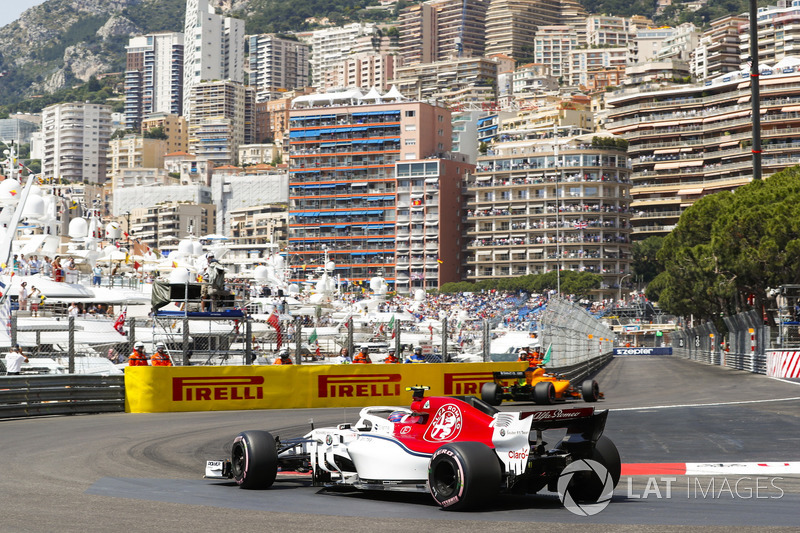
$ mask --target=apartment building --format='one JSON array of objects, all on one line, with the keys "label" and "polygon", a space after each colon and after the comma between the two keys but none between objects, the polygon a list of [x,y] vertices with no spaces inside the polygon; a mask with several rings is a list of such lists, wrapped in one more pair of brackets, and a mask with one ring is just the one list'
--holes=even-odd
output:
[{"label": "apartment building", "polygon": [[239,145],[252,143],[255,131],[255,91],[252,87],[229,81],[216,81],[197,84],[191,89],[190,100],[194,110],[189,121],[189,134],[188,138],[189,152],[195,154],[198,158],[210,161],[216,166],[236,164]]},{"label": "apartment building", "polygon": [[294,100],[290,118],[289,265],[295,280],[303,279],[303,268],[322,265],[326,250],[342,279],[350,283],[366,281],[379,273],[402,293],[417,287],[433,288],[444,282],[458,280],[458,251],[452,244],[460,239],[460,178],[473,167],[464,161],[465,157],[448,157],[452,135],[451,114],[447,109],[415,101],[407,101],[395,90],[381,96],[380,101],[364,99],[358,91],[301,96]]},{"label": "apartment building", "polygon": [[599,47],[603,46],[616,47],[625,47],[632,36],[633,24],[631,19],[627,17],[621,17],[601,15],[592,15],[587,17],[585,22],[586,30],[586,42],[589,47]]},{"label": "apartment building", "polygon": [[181,116],[183,103],[184,33],[165,32],[132,37],[126,47],[125,98],[125,128],[129,130],[140,131],[144,117],[153,113],[163,113]]},{"label": "apartment building", "polygon": [[432,63],[436,57],[437,33],[437,9],[428,3],[419,3],[409,6],[401,11],[398,18],[400,65],[407,66],[423,63]]},{"label": "apartment building", "polygon": [[[748,69],[726,75],[698,85],[672,87],[656,91],[638,91],[607,97],[608,117],[605,129],[628,139],[632,170],[632,207],[636,213],[632,220],[635,238],[644,238],[650,235],[664,235],[674,228],[682,212],[704,195],[725,190],[733,190],[752,181],[752,155],[750,150],[752,134],[750,78]],[[762,168],[764,177],[800,162],[800,136],[796,134],[800,118],[800,67],[798,58],[786,58],[772,68],[762,70],[760,78],[760,103],[762,131]]]},{"label": "apartment building", "polygon": [[496,58],[476,57],[399,67],[395,71],[395,77],[391,82],[404,96],[418,100],[438,98],[453,103],[464,103],[470,99],[457,92],[462,90],[473,91],[482,96],[475,96],[472,102],[497,101],[497,82],[498,72],[513,69],[513,62]]},{"label": "apartment building", "polygon": [[[759,7],[757,15],[758,49],[758,58],[759,64],[772,66],[786,57],[800,55],[800,4],[800,0],[779,0],[775,6]],[[739,26],[740,35],[739,54],[741,63],[745,64],[750,56],[750,29],[749,20]]]},{"label": "apartment building", "polygon": [[143,118],[142,123],[142,131],[145,132],[155,128],[161,128],[166,137],[166,153],[185,151],[188,149],[188,125],[184,117],[166,113],[151,113]]},{"label": "apartment building", "polygon": [[244,52],[245,36],[245,24],[244,20],[218,15],[208,0],[187,0],[186,7],[184,36],[186,42],[192,44],[186,47],[184,53],[184,62],[183,115],[189,120],[193,112],[190,101],[193,87],[205,81],[218,80],[229,80],[234,82],[243,83],[245,62]]},{"label": "apartment building", "polygon": [[249,36],[249,84],[256,87],[256,102],[260,103],[272,99],[275,92],[281,89],[286,90],[302,88],[309,84],[310,76],[309,62],[310,52],[309,45],[295,40],[283,38],[275,34],[260,34]]},{"label": "apartment building", "polygon": [[128,135],[122,138],[113,139],[109,143],[109,179],[116,180],[120,178],[122,169],[143,168],[164,168],[164,157],[167,152],[167,144],[165,140],[144,138],[140,135]]},{"label": "apartment building", "polygon": [[501,54],[506,55],[517,61],[529,60],[535,57],[533,48],[534,38],[539,27],[543,26],[563,24],[563,20],[561,16],[562,4],[557,0],[546,0],[535,2],[528,0],[491,0],[487,9],[485,22],[486,30],[486,55]]},{"label": "apartment building", "polygon": [[359,53],[346,58],[332,68],[325,71],[323,79],[318,81],[317,87],[321,90],[335,90],[350,87],[357,87],[365,89],[373,88],[386,92],[389,88],[389,81],[394,78],[395,60],[396,55],[387,53]]},{"label": "apartment building", "polygon": [[402,65],[406,66],[437,61],[443,61],[463,57],[476,57],[483,56],[485,51],[485,18],[489,0],[430,0],[403,9],[399,16],[399,53]]},{"label": "apartment building", "polygon": [[621,280],[630,273],[630,176],[625,151],[592,147],[593,133],[553,138],[553,128],[503,127],[500,142],[494,143],[486,155],[479,157],[475,172],[465,182],[466,230],[464,253],[466,261],[466,280],[472,282],[567,270],[596,273],[603,277],[602,286],[593,293],[594,299],[616,298]]},{"label": "apartment building", "polygon": [[627,62],[628,50],[627,46],[621,46],[619,47],[593,48],[583,48],[570,50],[568,54],[568,60],[569,72],[567,77],[569,85],[576,86],[580,85],[589,86],[589,75],[593,72],[609,69],[625,68]]},{"label": "apartment building", "polygon": [[176,249],[180,240],[192,236],[196,237],[213,233],[215,214],[215,206],[211,204],[198,204],[179,202],[164,202],[148,207],[133,208],[130,212],[131,233],[143,244],[162,252]]},{"label": "apartment building", "polygon": [[577,29],[571,26],[563,25],[548,25],[539,27],[533,40],[534,48],[534,58],[536,63],[547,65],[552,76],[556,79],[569,76],[569,56],[570,52],[582,45]]},{"label": "apartment building", "polygon": [[370,52],[381,53],[381,41],[378,27],[372,23],[353,23],[338,27],[333,27],[312,32],[310,38],[312,52],[311,59],[312,80],[315,85],[325,78],[325,72],[335,68],[350,55]]},{"label": "apartment building", "polygon": [[230,256],[226,258],[228,262],[238,263],[243,267],[251,267],[254,261],[267,257],[270,252],[276,248],[281,249],[285,248],[287,242],[288,228],[286,207],[269,204],[230,210],[230,238],[225,244],[230,250]]},{"label": "apartment building", "polygon": [[83,103],[64,103],[45,107],[42,112],[42,127],[44,150],[44,156],[42,160],[42,173],[49,179],[101,184],[105,181],[107,172],[108,146],[111,134],[111,107],[106,105]]},{"label": "apartment building", "polygon": [[701,33],[693,24],[686,22],[674,28],[672,34],[663,41],[660,48],[656,54],[654,59],[657,61],[670,59],[674,59],[682,61],[690,61],[691,52],[699,45]]},{"label": "apartment building", "polygon": [[741,63],[739,55],[740,37],[740,27],[748,22],[748,17],[742,16],[725,16],[711,22],[710,28],[703,33],[697,46],[691,55],[690,64],[691,72],[698,81],[704,81],[731,72],[739,71]]}]

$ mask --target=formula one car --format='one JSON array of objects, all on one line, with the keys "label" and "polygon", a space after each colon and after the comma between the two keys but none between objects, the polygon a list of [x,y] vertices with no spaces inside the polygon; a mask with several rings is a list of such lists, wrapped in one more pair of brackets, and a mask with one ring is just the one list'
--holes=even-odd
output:
[{"label": "formula one car", "polygon": [[[233,441],[230,460],[207,461],[205,478],[234,480],[243,489],[263,489],[273,484],[279,471],[309,473],[312,485],[330,489],[429,492],[438,505],[447,510],[462,510],[484,505],[500,492],[535,493],[546,487],[555,493],[561,472],[571,463],[581,459],[592,459],[602,464],[608,472],[603,479],[591,472],[574,473],[567,490],[576,499],[596,502],[601,495],[609,497],[619,480],[621,468],[619,453],[611,440],[602,435],[608,411],[595,412],[593,407],[525,412],[500,412],[475,397],[424,397],[427,387],[413,387],[414,395],[410,408],[381,406],[362,408],[357,424],[314,429],[303,437],[282,440],[265,431],[243,431]],[[564,437],[550,448],[543,439],[543,432],[554,428],[567,428]]]},{"label": "formula one car", "polygon": [[594,380],[584,380],[579,390],[569,380],[558,374],[547,373],[542,365],[518,372],[512,371],[493,372],[494,382],[486,383],[481,387],[481,400],[493,406],[500,405],[503,400],[528,401],[547,405],[552,404],[559,400],[576,399],[582,399],[587,402],[595,402],[605,396],[599,390],[599,384]]}]

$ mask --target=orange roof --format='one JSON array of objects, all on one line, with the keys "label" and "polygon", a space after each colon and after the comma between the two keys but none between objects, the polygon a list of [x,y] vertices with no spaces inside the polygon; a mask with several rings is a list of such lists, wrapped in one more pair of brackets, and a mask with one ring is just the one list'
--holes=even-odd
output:
[{"label": "orange roof", "polygon": [[236,166],[228,165],[223,165],[225,166],[215,167],[215,170],[241,170],[241,168]]}]

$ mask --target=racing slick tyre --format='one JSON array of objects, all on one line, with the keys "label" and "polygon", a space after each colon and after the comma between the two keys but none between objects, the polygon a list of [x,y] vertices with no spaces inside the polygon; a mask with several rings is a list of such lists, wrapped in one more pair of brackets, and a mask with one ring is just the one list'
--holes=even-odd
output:
[{"label": "racing slick tyre", "polygon": [[540,404],[549,405],[555,403],[555,388],[551,382],[539,382],[534,387],[533,396],[536,404]]},{"label": "racing slick tyre", "polygon": [[237,484],[244,489],[264,489],[269,487],[275,482],[278,466],[278,460],[276,443],[274,437],[267,431],[244,431],[235,438],[232,446],[231,457],[231,465],[233,477]]},{"label": "racing slick tyre", "polygon": [[599,385],[595,380],[587,379],[582,384],[581,389],[581,393],[582,397],[585,402],[597,402],[600,396]]},{"label": "racing slick tyre", "polygon": [[502,475],[500,463],[494,450],[479,442],[459,442],[444,445],[434,452],[429,464],[428,481],[432,497],[443,509],[456,511],[479,507],[492,500],[499,492]]},{"label": "racing slick tyre", "polygon": [[484,384],[481,388],[481,399],[488,404],[494,406],[499,406],[502,402],[502,388],[496,383],[490,382]]},{"label": "racing slick tyre", "polygon": [[[575,474],[568,487],[569,492],[576,500],[586,502],[597,502],[607,487],[609,479],[601,479],[596,473],[583,472]],[[607,470],[606,474],[615,488],[619,482],[621,474],[621,459],[618,451],[612,440],[603,435],[596,443],[591,459],[601,464]]]}]

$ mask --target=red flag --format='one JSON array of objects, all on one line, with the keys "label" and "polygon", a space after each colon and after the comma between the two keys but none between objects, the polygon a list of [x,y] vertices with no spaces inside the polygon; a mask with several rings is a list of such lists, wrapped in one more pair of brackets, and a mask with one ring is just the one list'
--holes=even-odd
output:
[{"label": "red flag", "polygon": [[116,320],[113,326],[115,330],[119,332],[122,335],[127,335],[123,328],[126,318],[127,312],[127,308],[125,307]]},{"label": "red flag", "polygon": [[141,267],[141,265],[138,261],[134,261],[133,267],[136,271],[137,270]]},{"label": "red flag", "polygon": [[315,354],[318,360],[321,356],[319,343],[318,342],[316,343]]},{"label": "red flag", "polygon": [[276,343],[277,345],[277,349],[280,349],[283,341],[281,329],[280,319],[274,310],[267,320],[267,324],[271,325],[275,330],[277,335],[277,339]]}]

